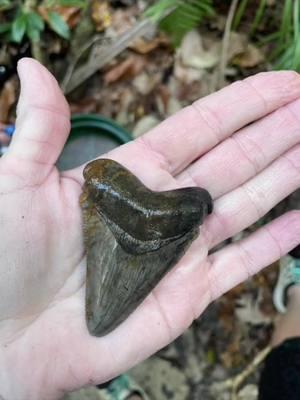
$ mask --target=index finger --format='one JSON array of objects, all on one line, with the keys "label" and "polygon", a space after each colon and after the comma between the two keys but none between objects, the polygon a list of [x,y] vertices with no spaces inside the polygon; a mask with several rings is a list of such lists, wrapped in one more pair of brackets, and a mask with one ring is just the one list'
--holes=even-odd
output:
[{"label": "index finger", "polygon": [[300,75],[292,71],[271,72],[261,73],[234,83],[229,86],[195,102],[169,118],[136,141],[141,142],[155,154],[163,158],[169,172],[174,175],[182,171],[188,165],[239,129],[284,105],[296,99],[300,94]]},{"label": "index finger", "polygon": [[[293,71],[278,71],[258,74],[235,83],[195,102],[167,119],[143,136],[110,152],[108,156],[120,162],[133,171],[136,171],[140,178],[148,178],[150,173],[155,177],[151,172],[154,166],[160,171],[160,175],[165,175],[164,181],[170,180],[170,175],[177,175],[191,163],[231,135],[237,130],[288,103],[300,96],[300,75]],[[67,172],[68,176],[72,176],[81,182],[84,165]]]}]

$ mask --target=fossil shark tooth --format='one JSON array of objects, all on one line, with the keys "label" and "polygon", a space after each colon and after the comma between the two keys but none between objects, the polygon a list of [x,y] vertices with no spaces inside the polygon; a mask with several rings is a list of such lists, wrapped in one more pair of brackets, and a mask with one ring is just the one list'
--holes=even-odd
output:
[{"label": "fossil shark tooth", "polygon": [[146,186],[128,170],[115,161],[104,159],[99,159],[88,164],[84,170],[85,182],[80,200],[83,216],[83,227],[87,257],[86,298],[86,317],[88,330],[92,335],[102,336],[113,330],[133,312],[163,277],[178,261],[199,233],[199,227],[207,215],[212,212],[212,201],[208,192],[203,188],[191,187],[161,192],[150,191]]}]

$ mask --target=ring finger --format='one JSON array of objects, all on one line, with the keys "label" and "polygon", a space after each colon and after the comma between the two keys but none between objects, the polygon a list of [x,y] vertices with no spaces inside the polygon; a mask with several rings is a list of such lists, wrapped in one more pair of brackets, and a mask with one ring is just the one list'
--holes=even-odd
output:
[{"label": "ring finger", "polygon": [[300,187],[300,145],[297,145],[275,161],[268,167],[256,176],[228,194],[226,194],[215,201],[213,214],[205,221],[203,228],[208,239],[210,248],[246,228],[263,216],[274,206],[294,191]]},{"label": "ring finger", "polygon": [[300,141],[300,122],[297,116],[300,111],[300,100],[298,99],[250,125],[242,129],[221,143],[194,163],[190,165],[187,169],[177,176],[180,186],[186,186],[195,185],[206,188],[211,194],[213,198],[217,198],[227,193],[241,185],[261,171],[277,158],[294,146]]}]

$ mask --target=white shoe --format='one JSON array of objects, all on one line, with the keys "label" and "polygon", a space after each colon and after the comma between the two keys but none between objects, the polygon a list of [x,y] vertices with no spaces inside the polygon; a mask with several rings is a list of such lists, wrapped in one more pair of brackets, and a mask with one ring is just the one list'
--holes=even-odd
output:
[{"label": "white shoe", "polygon": [[300,259],[288,255],[281,258],[280,263],[280,269],[278,278],[273,294],[273,301],[274,305],[278,312],[282,313],[286,313],[287,309],[287,292],[289,288],[293,285],[300,285]]}]

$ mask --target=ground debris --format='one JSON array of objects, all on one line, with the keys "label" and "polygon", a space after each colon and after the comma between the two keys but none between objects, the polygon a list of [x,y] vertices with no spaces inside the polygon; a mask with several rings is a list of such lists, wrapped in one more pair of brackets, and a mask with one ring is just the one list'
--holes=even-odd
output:
[{"label": "ground debris", "polygon": [[[222,37],[229,5],[219,1],[215,18],[185,36],[179,48],[175,49],[166,36],[152,26],[147,33],[126,44],[121,53],[111,56],[111,42],[137,24],[146,5],[152,2],[132,0],[94,0],[90,11],[77,8],[61,8],[56,10],[74,31],[78,30],[78,38],[70,43],[48,32],[41,39],[41,47],[47,49],[46,67],[55,72],[67,69],[70,59],[74,56],[74,68],[78,66],[85,72],[84,63],[95,55],[92,75],[83,80],[85,84],[71,93],[68,97],[72,113],[96,113],[113,119],[137,137],[155,127],[158,123],[183,107],[215,90],[221,59]],[[235,388],[235,400],[252,400],[256,399],[260,364],[245,375],[251,363],[269,343],[276,314],[272,302],[272,291],[277,278],[278,262],[233,289],[209,306],[202,316],[194,322],[188,330],[175,341],[152,357],[128,373],[129,378],[139,382],[150,400],[160,400],[232,400],[233,381],[239,377],[245,377]],[[267,68],[263,46],[261,49],[245,29],[238,29],[227,34],[226,64],[221,81],[224,85]],[[13,106],[16,102],[18,86],[16,75],[8,77],[0,91],[0,122],[14,122]],[[30,44],[26,43],[16,50],[16,44],[0,45],[2,64],[10,63],[9,68],[15,71],[16,53],[30,55]],[[241,240],[263,224],[294,206],[288,205],[290,200],[286,200],[256,223],[231,240]],[[68,396],[64,400],[105,399],[104,392],[92,387]],[[99,55],[106,48],[107,62],[99,68]],[[135,394],[135,390],[127,400],[144,400],[141,394]],[[268,0],[269,7],[275,10],[274,0]],[[226,390],[216,390],[227,381]],[[266,31],[269,27],[261,25],[259,32]],[[299,193],[292,197],[299,203]],[[245,21],[249,20],[249,15],[245,15]]]}]

